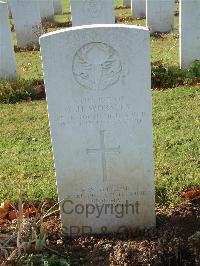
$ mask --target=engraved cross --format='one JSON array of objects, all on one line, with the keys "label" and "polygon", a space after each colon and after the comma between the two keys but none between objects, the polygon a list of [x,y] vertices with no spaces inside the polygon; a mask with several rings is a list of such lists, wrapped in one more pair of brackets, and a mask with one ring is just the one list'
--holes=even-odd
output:
[{"label": "engraved cross", "polygon": [[103,172],[103,182],[107,181],[107,174],[106,157],[106,153],[112,152],[119,153],[120,153],[120,144],[118,147],[110,148],[106,148],[105,145],[105,132],[104,130],[100,130],[100,148],[92,149],[87,149],[86,148],[87,154],[96,153],[100,152],[101,154],[102,174]]}]

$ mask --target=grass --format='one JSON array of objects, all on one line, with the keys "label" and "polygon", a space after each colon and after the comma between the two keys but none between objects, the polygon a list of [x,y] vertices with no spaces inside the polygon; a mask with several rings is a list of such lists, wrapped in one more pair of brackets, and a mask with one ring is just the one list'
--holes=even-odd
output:
[{"label": "grass", "polygon": [[0,120],[1,127],[0,132],[1,139],[0,144],[0,148],[1,152],[0,157],[1,164],[0,169],[0,178],[1,186],[0,190],[1,200],[5,198],[16,201],[17,197],[19,179],[23,176],[25,186],[25,190],[27,190],[27,197],[31,200],[41,200],[45,198],[55,198],[56,196],[55,184],[51,148],[48,123],[46,108],[46,102],[32,102],[30,103],[25,103],[13,105],[1,105]]},{"label": "grass", "polygon": [[[155,169],[157,204],[166,206],[177,204],[180,200],[180,192],[187,189],[200,185],[200,175],[198,150],[199,148],[199,112],[198,108],[200,93],[199,87],[182,87],[180,88],[153,93],[153,113],[154,135]],[[24,184],[27,200],[35,202],[48,198],[57,201],[56,185],[51,148],[47,114],[45,101],[34,101],[36,102],[23,103],[11,105],[1,104],[0,121],[1,126],[0,131],[0,181],[1,185],[0,190],[0,200],[7,198],[14,201],[18,200],[17,199],[19,177],[24,176]]]},{"label": "grass", "polygon": [[181,88],[169,90],[161,92],[155,92],[153,95],[153,117],[154,139],[155,169],[157,203],[165,205],[175,204],[180,201],[180,192],[200,185],[200,162],[199,158],[200,144],[200,123],[199,108],[200,92],[199,87],[181,87]]},{"label": "grass", "polygon": [[16,59],[18,67],[18,75],[24,79],[33,80],[43,79],[43,74],[41,62],[40,52],[36,51],[32,51],[30,52],[20,52],[16,53]]}]

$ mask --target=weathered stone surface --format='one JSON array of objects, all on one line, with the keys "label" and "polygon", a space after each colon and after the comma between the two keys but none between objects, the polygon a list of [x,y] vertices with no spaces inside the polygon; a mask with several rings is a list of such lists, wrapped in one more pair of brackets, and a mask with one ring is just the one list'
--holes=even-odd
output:
[{"label": "weathered stone surface", "polygon": [[54,7],[53,0],[39,0],[40,14],[42,19],[54,19]]},{"label": "weathered stone surface", "polygon": [[58,14],[58,15],[62,14],[62,0],[53,0],[54,14]]},{"label": "weathered stone surface", "polygon": [[200,1],[198,0],[181,0],[180,3],[180,15],[179,17],[180,21],[179,25],[180,33],[180,66],[183,67],[188,67],[192,62],[196,60],[200,60]]},{"label": "weathered stone surface", "polygon": [[135,18],[142,18],[146,16],[146,0],[131,0],[131,6],[132,16]]},{"label": "weathered stone surface", "polygon": [[45,78],[45,83],[48,102],[48,107],[55,164],[62,222],[66,234],[75,235],[87,233],[118,232],[128,228],[155,226],[152,137],[151,82],[149,32],[146,28],[140,27],[120,25],[92,25],[88,26],[71,28],[44,35],[40,39]]},{"label": "weathered stone surface", "polygon": [[11,7],[12,14],[14,19],[14,27],[16,32],[17,44],[20,47],[25,47],[25,46],[33,44],[33,43],[38,44],[41,31],[41,20],[39,7],[38,2],[38,0],[9,0],[9,4]]},{"label": "weathered stone surface", "polygon": [[96,0],[85,0],[79,1],[75,0],[71,0],[71,6],[72,22],[72,26],[88,25],[93,24],[115,24],[114,8],[114,4],[113,0],[100,0],[102,1]]},{"label": "weathered stone surface", "polygon": [[174,23],[174,13],[175,1],[173,0],[147,0],[146,4],[147,6],[147,15],[146,13],[147,21],[147,25],[149,28],[151,32],[169,32],[173,29]]},{"label": "weathered stone surface", "polygon": [[17,75],[16,70],[16,64],[14,50],[13,46],[11,33],[10,28],[9,15],[7,3],[0,1],[0,78],[16,78]]}]

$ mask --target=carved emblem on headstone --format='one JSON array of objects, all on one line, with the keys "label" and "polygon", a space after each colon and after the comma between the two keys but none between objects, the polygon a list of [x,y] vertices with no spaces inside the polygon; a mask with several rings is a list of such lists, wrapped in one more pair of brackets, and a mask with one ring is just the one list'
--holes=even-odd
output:
[{"label": "carved emblem on headstone", "polygon": [[80,48],[76,53],[73,60],[73,64],[72,68],[73,72],[75,78],[78,83],[86,88],[96,90],[103,90],[109,87],[114,84],[119,80],[122,69],[120,58],[118,53],[115,49],[108,45],[104,43],[96,42],[92,42],[94,43],[89,43]]},{"label": "carved emblem on headstone", "polygon": [[97,0],[85,0],[83,5],[83,9],[85,14],[95,18],[96,17],[99,15],[102,9],[102,5],[101,1]]}]

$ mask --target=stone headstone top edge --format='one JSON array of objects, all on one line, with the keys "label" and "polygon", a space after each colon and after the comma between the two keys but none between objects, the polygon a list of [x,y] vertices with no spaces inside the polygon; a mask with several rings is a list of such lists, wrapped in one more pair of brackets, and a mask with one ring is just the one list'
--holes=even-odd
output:
[{"label": "stone headstone top edge", "polygon": [[84,29],[88,29],[103,28],[123,28],[139,30],[143,30],[147,32],[149,32],[149,29],[146,27],[141,26],[120,24],[121,25],[113,24],[96,24],[92,25],[85,25],[79,26],[68,28],[63,29],[59,30],[44,34],[42,36],[41,35],[39,39],[44,39],[42,38],[53,36],[58,34],[61,33],[73,31]]}]

